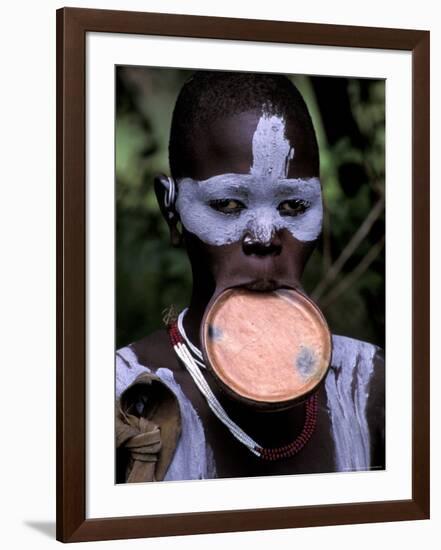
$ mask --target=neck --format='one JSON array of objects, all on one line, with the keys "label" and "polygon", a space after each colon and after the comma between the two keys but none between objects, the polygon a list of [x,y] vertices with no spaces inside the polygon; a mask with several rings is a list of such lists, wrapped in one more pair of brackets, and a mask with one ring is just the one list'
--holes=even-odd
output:
[{"label": "neck", "polygon": [[303,428],[305,420],[305,404],[301,403],[284,410],[278,411],[263,411],[242,403],[232,398],[222,398],[222,403],[228,415],[248,434],[265,447],[275,447],[291,443],[297,436]]},{"label": "neck", "polygon": [[193,295],[183,321],[184,328],[188,337],[194,345],[201,349],[200,334],[200,329],[204,313],[209,300],[202,302],[199,296]]},{"label": "neck", "polygon": [[208,304],[214,293],[215,289],[215,283],[211,276],[206,273],[199,267],[197,263],[192,262],[192,273],[193,283],[191,296],[189,306],[183,322],[186,333],[192,343],[201,349],[200,334],[200,328],[202,324],[202,319]]}]

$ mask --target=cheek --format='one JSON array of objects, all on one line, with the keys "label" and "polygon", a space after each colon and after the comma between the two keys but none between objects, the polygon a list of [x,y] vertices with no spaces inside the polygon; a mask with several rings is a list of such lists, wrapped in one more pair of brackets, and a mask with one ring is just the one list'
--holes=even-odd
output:
[{"label": "cheek", "polygon": [[256,279],[270,278],[278,282],[282,286],[300,283],[305,265],[314,248],[314,243],[303,243],[294,238],[287,230],[281,230],[280,235],[282,242],[282,252],[276,256],[272,256],[270,262],[262,262],[260,258],[246,255],[243,250],[242,241],[227,245],[208,245],[191,233],[184,232],[187,251],[193,269],[193,273],[197,280],[221,289],[227,287],[245,285]]},{"label": "cheek", "polygon": [[233,279],[237,277],[248,276],[252,273],[257,273],[260,268],[269,269],[273,272],[274,276],[300,277],[307,262],[315,247],[315,242],[302,242],[292,236],[286,228],[279,232],[282,247],[280,254],[270,257],[272,262],[264,264],[260,258],[245,254],[243,248],[241,240],[231,244],[218,246],[208,245],[193,236],[191,241],[199,243],[193,250],[198,256],[199,264],[204,263],[216,279]]},{"label": "cheek", "polygon": [[299,266],[300,268],[302,273],[310,257],[314,250],[316,245],[316,241],[311,241],[303,243],[302,242],[301,249],[299,250],[298,259]]},{"label": "cheek", "polygon": [[312,203],[305,213],[294,217],[285,217],[284,226],[291,234],[295,238],[304,243],[314,241],[318,238],[322,229],[323,211],[321,198]]},{"label": "cheek", "polygon": [[302,272],[316,245],[316,241],[303,242],[293,236],[289,230],[285,228],[280,233],[282,245],[282,260],[284,264],[289,264],[298,272]]},{"label": "cheek", "polygon": [[186,247],[192,266],[198,271],[209,274],[213,277],[214,281],[233,281],[240,277],[250,269],[244,269],[244,265],[242,247],[241,241],[226,245],[213,245],[207,244],[193,234],[184,231],[185,237]]},{"label": "cheek", "polygon": [[221,246],[239,241],[245,229],[245,225],[243,217],[239,216],[227,216],[216,211],[206,204],[198,201],[190,202],[185,199],[181,199],[179,206],[179,212],[182,223],[186,230],[194,234],[207,245]]}]

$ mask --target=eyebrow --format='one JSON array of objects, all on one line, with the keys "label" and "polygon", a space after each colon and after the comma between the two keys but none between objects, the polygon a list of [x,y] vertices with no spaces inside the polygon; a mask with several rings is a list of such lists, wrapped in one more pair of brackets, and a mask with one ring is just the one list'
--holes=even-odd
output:
[{"label": "eyebrow", "polygon": [[246,197],[248,197],[250,193],[250,189],[248,185],[244,184],[225,183],[217,181],[218,182],[206,182],[199,185],[199,189],[208,195],[217,195],[219,192],[231,194],[237,194]]},{"label": "eyebrow", "polygon": [[310,187],[310,183],[306,180],[301,179],[297,179],[293,181],[287,180],[278,181],[276,184],[277,192],[283,195],[289,195],[300,190],[304,189],[305,186]]},{"label": "eyebrow", "polygon": [[225,185],[224,190],[227,192],[232,193],[236,192],[243,195],[248,196],[250,191],[249,186],[245,185],[232,185],[230,184],[226,186]]}]

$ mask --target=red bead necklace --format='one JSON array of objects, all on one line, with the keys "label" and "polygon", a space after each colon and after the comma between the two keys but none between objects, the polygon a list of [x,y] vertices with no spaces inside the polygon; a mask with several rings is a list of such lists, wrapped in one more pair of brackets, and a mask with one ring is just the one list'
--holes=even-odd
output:
[{"label": "red bead necklace", "polygon": [[[300,434],[290,443],[281,447],[266,448],[258,445],[253,447],[252,452],[264,460],[270,461],[274,461],[291,457],[298,453],[306,444],[312,436],[316,427],[317,422],[318,402],[317,392],[316,392],[307,399],[305,406],[305,420],[303,428]],[[181,347],[186,346],[184,339],[180,332],[176,321],[172,321],[167,326],[170,339],[173,347],[181,360],[183,359],[178,351]],[[184,360],[183,362],[188,369]]]}]

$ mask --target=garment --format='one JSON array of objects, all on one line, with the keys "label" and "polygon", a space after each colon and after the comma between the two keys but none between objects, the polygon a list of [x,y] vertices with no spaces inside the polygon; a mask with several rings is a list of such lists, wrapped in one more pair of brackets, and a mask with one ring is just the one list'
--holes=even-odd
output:
[{"label": "garment", "polygon": [[[215,465],[212,451],[206,440],[202,423],[192,404],[175,381],[172,371],[165,368],[159,368],[155,374],[173,393],[179,406],[180,426],[180,432],[173,458],[163,478],[164,481],[178,480],[207,479],[216,477]],[[116,351],[116,379],[117,419],[121,398],[127,389],[133,386],[147,373],[151,375],[151,371],[139,363],[135,354],[129,346]],[[152,476],[151,470],[148,476]],[[117,436],[117,447],[119,442]],[[143,479],[147,481],[154,479]],[[160,454],[158,450],[158,460]]]},{"label": "garment", "polygon": [[126,456],[119,456],[119,462],[125,461],[124,471],[124,478],[127,482],[150,481],[161,481],[168,469],[181,433],[181,416],[178,402],[174,394],[167,385],[162,382],[161,378],[149,372],[143,372],[137,376],[136,380],[126,389],[116,405],[116,447],[120,454],[125,452]]},{"label": "garment", "polygon": [[[151,464],[143,466],[141,475],[130,473],[126,481],[209,479],[217,477],[213,453],[206,439],[202,423],[192,404],[175,381],[172,371],[166,368],[159,368],[155,374],[139,363],[136,354],[130,345],[116,351],[116,373],[117,425],[117,447],[124,446],[124,441],[130,440],[130,436],[139,432],[140,427],[132,417],[132,433],[124,426],[125,420],[120,417],[121,403],[133,389],[151,379],[157,384],[164,385],[163,394],[169,396],[161,418],[156,418],[161,424],[164,420],[164,411],[169,410],[168,421],[164,431],[164,447],[161,451],[155,422],[156,411],[150,411],[151,424],[144,423],[143,429],[150,435],[138,436],[141,443],[148,442],[142,449],[145,457],[135,456]],[[382,356],[382,350],[377,346],[355,339],[332,335],[333,348],[331,365],[324,381],[327,399],[327,405],[335,451],[335,471],[369,470],[372,466],[370,434],[367,410],[370,386],[373,378],[375,359]],[[138,408],[138,415],[143,412],[142,391],[129,406]],[[171,395],[175,396],[175,407],[172,414]],[[384,414],[382,407],[380,399],[379,414]],[[173,431],[170,426],[174,424],[179,427]],[[130,450],[133,456],[133,446]],[[125,404],[127,410],[127,398]]]}]

